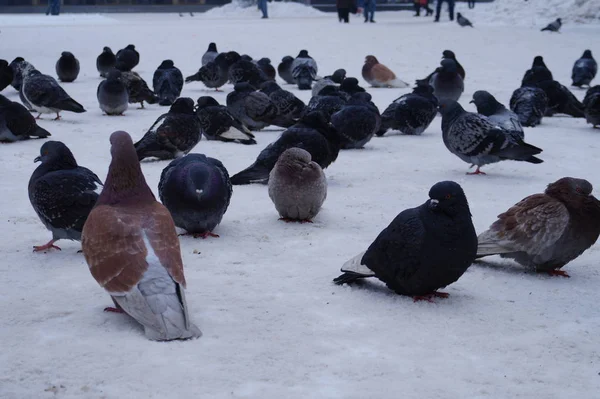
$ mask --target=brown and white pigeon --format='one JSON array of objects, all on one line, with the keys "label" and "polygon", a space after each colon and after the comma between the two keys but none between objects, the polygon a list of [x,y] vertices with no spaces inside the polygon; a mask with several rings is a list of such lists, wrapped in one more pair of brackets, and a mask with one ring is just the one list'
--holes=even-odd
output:
[{"label": "brown and white pigeon", "polygon": [[408,84],[396,77],[395,73],[387,67],[379,62],[375,56],[369,55],[365,59],[365,63],[362,69],[362,76],[371,86],[375,87],[398,88],[404,88],[408,87]]},{"label": "brown and white pigeon", "polygon": [[201,332],[190,320],[184,290],[186,285],[178,237],[173,220],[168,210],[156,200],[143,175],[131,137],[125,132],[120,131],[112,134],[110,138],[112,159],[103,190],[83,229],[82,242],[83,253],[94,278],[111,296],[116,306],[105,310],[126,313],[143,325],[147,339],[163,341],[201,337]]},{"label": "brown and white pigeon", "polygon": [[552,275],[568,276],[561,268],[579,256],[596,242],[600,233],[600,202],[592,194],[593,186],[586,180],[568,177],[564,177],[553,183],[549,184],[544,193],[531,195],[522,200],[500,215],[487,231],[478,236],[477,256],[481,257],[498,254],[502,257],[510,258],[527,267],[533,267],[539,272],[546,272]]}]

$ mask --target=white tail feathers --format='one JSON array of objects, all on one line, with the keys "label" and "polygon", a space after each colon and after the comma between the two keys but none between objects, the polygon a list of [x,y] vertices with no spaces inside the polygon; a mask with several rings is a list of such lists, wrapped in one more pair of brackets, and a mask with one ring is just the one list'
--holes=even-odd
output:
[{"label": "white tail feathers", "polygon": [[397,78],[393,80],[389,82],[388,81],[389,86],[396,88],[405,88],[409,86],[409,84],[405,82],[398,78]]},{"label": "white tail feathers", "polygon": [[234,127],[231,127],[228,131],[220,135],[224,138],[232,140],[247,140],[251,138],[245,133],[239,130]]},{"label": "white tail feathers", "polygon": [[375,276],[374,272],[360,262],[365,254],[365,252],[362,252],[356,256],[345,262],[341,269],[342,272],[350,272],[362,275],[362,276],[369,277]]}]

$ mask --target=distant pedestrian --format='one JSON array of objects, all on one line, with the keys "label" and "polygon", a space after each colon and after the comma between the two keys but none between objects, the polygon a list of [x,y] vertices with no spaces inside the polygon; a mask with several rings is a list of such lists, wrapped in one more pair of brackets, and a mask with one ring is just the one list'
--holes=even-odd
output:
[{"label": "distant pedestrian", "polygon": [[[257,0],[258,9],[262,12],[262,19],[268,19],[268,13],[267,0]],[[273,0],[268,0],[271,1]]]},{"label": "distant pedestrian", "polygon": [[357,9],[356,0],[336,0],[336,6],[338,13],[339,22],[349,23],[349,13],[357,13]]},{"label": "distant pedestrian", "polygon": [[429,0],[414,0],[414,5],[416,13],[414,16],[420,16],[420,12],[421,8],[425,8],[426,12],[426,16],[433,14],[433,10],[429,7]]},{"label": "distant pedestrian", "polygon": [[442,3],[446,2],[448,3],[449,17],[449,18],[452,22],[454,19],[454,14],[455,0],[437,0],[436,11],[435,22],[439,22],[440,15],[441,11]]},{"label": "distant pedestrian", "polygon": [[473,9],[475,6],[476,0],[468,0],[468,7],[469,9]]},{"label": "distant pedestrian", "polygon": [[48,6],[46,10],[46,15],[58,15],[60,14],[61,0],[48,0]]},{"label": "distant pedestrian", "polygon": [[364,17],[364,21],[365,23],[369,22],[371,23],[375,23],[374,19],[374,15],[376,7],[376,0],[361,0],[359,3],[359,7],[363,9]]}]

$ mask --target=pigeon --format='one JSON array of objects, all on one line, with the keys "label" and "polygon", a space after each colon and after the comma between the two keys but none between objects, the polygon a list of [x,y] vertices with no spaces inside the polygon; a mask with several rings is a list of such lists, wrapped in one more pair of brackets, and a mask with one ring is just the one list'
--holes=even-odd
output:
[{"label": "pigeon", "polygon": [[217,49],[215,42],[211,42],[208,47],[207,51],[203,54],[201,61],[202,66],[204,66],[210,62],[214,61],[216,57],[217,57],[219,53]]},{"label": "pigeon", "polygon": [[340,85],[340,91],[342,91],[346,93],[350,96],[351,96],[356,93],[365,92],[366,92],[364,88],[361,87],[358,83],[359,83],[357,79],[353,77],[347,77],[349,78],[344,78],[341,84]]},{"label": "pigeon", "polygon": [[381,116],[382,121],[380,130],[376,134],[380,137],[390,129],[397,130],[408,135],[419,135],[423,133],[432,122],[437,114],[438,104],[438,100],[433,94],[433,88],[428,85],[421,85],[414,88],[412,93],[405,94],[397,99],[385,110]]},{"label": "pigeon", "polygon": [[409,87],[407,83],[401,80],[388,68],[379,62],[375,56],[367,55],[365,59],[365,63],[362,69],[362,78],[366,81],[373,87],[400,88],[404,88]]},{"label": "pigeon", "polygon": [[589,89],[587,92],[583,102],[584,107],[584,112],[586,119],[587,123],[591,124],[595,128],[600,126],[600,84]]},{"label": "pigeon", "polygon": [[127,110],[129,99],[127,88],[122,81],[122,74],[118,69],[113,69],[108,74],[107,78],[100,83],[97,90],[97,97],[100,108],[107,115],[122,115]]},{"label": "pigeon", "polygon": [[[444,50],[442,54],[442,59],[452,59],[456,64],[458,73],[464,81],[466,76],[465,70],[456,58],[456,56],[454,52],[450,50]],[[417,85],[429,84],[432,76],[437,72],[437,69],[425,78],[416,81]]]},{"label": "pigeon", "polygon": [[533,127],[541,124],[542,119],[546,112],[548,107],[548,99],[545,93],[542,89],[535,87],[521,87],[513,92],[509,104],[512,111],[516,113],[522,126]]},{"label": "pigeon", "polygon": [[229,68],[228,77],[229,75],[229,80],[232,84],[243,83],[248,83],[255,87],[260,87],[261,84],[269,80],[269,79],[265,74],[255,63],[250,60],[242,59],[236,52],[231,52],[230,59],[234,61]]},{"label": "pigeon", "polygon": [[276,106],[270,99],[268,95],[262,92],[257,92],[255,87],[245,82],[243,83],[237,83],[234,87],[234,91],[228,94],[226,100],[227,106],[232,115],[245,125],[249,130],[254,131],[261,130],[270,125],[272,121],[276,118],[278,111]]},{"label": "pigeon", "polygon": [[437,290],[451,284],[459,279],[473,262],[477,251],[477,238],[471,217],[469,206],[464,192],[460,185],[452,181],[443,181],[435,184],[429,191],[429,200],[417,207],[404,210],[382,231],[368,249],[346,262],[340,270],[345,273],[333,280],[337,285],[349,284],[365,278],[375,277],[385,283],[387,287],[400,295],[412,296],[415,300],[425,300],[432,301],[432,297],[448,297],[447,293],[437,292]]},{"label": "pigeon", "polygon": [[458,71],[456,62],[449,58],[446,58],[441,61],[441,67],[438,68],[431,78],[430,83],[434,90],[434,94],[440,103],[450,100],[451,101],[458,101],[464,90],[464,85],[463,80]]},{"label": "pigeon", "polygon": [[442,115],[442,125],[443,141],[448,150],[464,161],[478,167],[476,171],[468,174],[486,174],[480,171],[481,166],[506,160],[524,161],[535,164],[544,162],[542,160],[533,156],[542,152],[542,150],[525,142],[514,135],[498,127],[483,116],[465,111],[460,104],[454,101],[448,101],[440,104],[440,111]]},{"label": "pigeon", "polygon": [[318,213],[327,196],[327,180],[320,165],[311,160],[311,154],[303,149],[294,147],[286,150],[280,155],[269,175],[268,188],[269,196],[273,202],[282,220],[289,222],[290,221],[310,222]]},{"label": "pigeon", "polygon": [[281,78],[288,84],[295,84],[295,81],[292,75],[292,71],[291,67],[293,62],[294,62],[294,58],[290,56],[283,57],[281,62],[278,66],[278,73]]},{"label": "pigeon", "polygon": [[293,77],[295,82],[300,90],[310,90],[313,82],[317,78],[318,68],[317,64],[311,56],[309,55],[307,50],[301,50],[298,56],[294,60],[291,67]]},{"label": "pigeon", "polygon": [[121,71],[126,72],[130,71],[139,64],[140,56],[136,49],[134,45],[130,44],[123,49],[119,50],[116,55],[116,60],[115,67]]},{"label": "pigeon", "polygon": [[546,112],[546,116],[552,116],[557,113],[566,114],[578,118],[584,118],[584,106],[565,86],[554,80],[546,80],[537,83],[535,86],[543,90],[548,98],[548,107]]},{"label": "pigeon", "polygon": [[7,87],[10,85],[13,80],[14,76],[14,73],[12,69],[9,65],[8,61],[1,59],[0,60],[0,91],[2,91]]},{"label": "pigeon", "polygon": [[52,76],[42,74],[30,65],[23,72],[23,80],[21,87],[20,94],[23,104],[38,113],[38,118],[44,113],[56,113],[56,120],[60,119],[60,111],[69,111],[77,113],[81,113],[86,112],[82,105],[71,98]]},{"label": "pigeon", "polygon": [[331,123],[337,131],[340,137],[340,147],[343,149],[363,148],[365,144],[369,142],[376,132],[380,131],[381,123],[381,119],[378,108],[371,102],[372,96],[367,93],[355,93],[344,108],[331,116]]},{"label": "pigeon", "polygon": [[483,90],[479,90],[474,93],[471,103],[474,103],[477,108],[478,113],[487,117],[490,122],[513,134],[520,139],[524,141],[524,131],[517,114],[512,111],[507,109],[504,105],[498,102],[495,97],[488,92]]},{"label": "pigeon", "polygon": [[155,157],[162,160],[178,158],[190,152],[200,141],[202,137],[200,123],[194,111],[194,103],[191,98],[183,97],[179,97],[171,106],[168,113],[161,115],[151,127],[141,140],[135,143],[135,148],[140,161],[148,157]]},{"label": "pigeon", "polygon": [[201,67],[196,74],[186,77],[185,82],[188,83],[196,81],[201,81],[207,88],[213,88],[217,91],[222,86],[226,84],[229,78],[228,75],[229,67],[233,62],[234,59],[232,53],[220,53],[214,60]]},{"label": "pigeon", "polygon": [[590,50],[585,50],[581,58],[576,61],[573,67],[572,74],[572,85],[578,87],[585,85],[590,85],[591,81],[595,78],[598,68],[597,63],[593,57]]},{"label": "pigeon", "polygon": [[12,101],[1,95],[0,96],[0,142],[12,142],[26,140],[32,137],[46,138],[52,135],[49,132],[37,125],[35,118],[31,114],[22,104]]},{"label": "pigeon", "polygon": [[505,258],[511,258],[523,266],[535,268],[536,271],[568,277],[567,273],[559,269],[579,256],[595,243],[600,233],[600,202],[592,194],[593,186],[586,180],[569,177],[564,177],[548,185],[543,194],[535,194],[525,198],[500,215],[488,230],[479,235],[477,256],[482,257],[497,254]]},{"label": "pigeon", "polygon": [[250,56],[246,54],[244,54],[240,56],[240,59],[246,61],[252,62],[253,60],[254,59]]},{"label": "pigeon", "polygon": [[176,226],[185,230],[195,238],[200,237],[205,238],[209,236],[220,237],[212,232],[221,221],[229,205],[232,194],[232,187],[227,170],[219,160],[200,154],[189,154],[173,161],[162,171],[159,184],[159,196],[161,201],[170,212]]},{"label": "pigeon", "polygon": [[522,86],[531,86],[536,84],[539,82],[549,80],[553,80],[553,76],[551,72],[546,65],[544,61],[542,56],[535,56],[531,69],[527,70],[522,80]]},{"label": "pigeon", "polygon": [[557,18],[555,21],[547,25],[545,28],[541,29],[541,31],[559,32],[560,29],[562,25],[562,20],[561,18]]},{"label": "pigeon", "polygon": [[295,124],[303,114],[306,106],[303,101],[290,92],[282,89],[275,81],[268,81],[263,84],[260,91],[268,96],[277,109],[277,115],[271,122],[272,125],[278,126],[286,128]]},{"label": "pigeon", "polygon": [[287,149],[295,147],[303,149],[309,152],[313,160],[324,169],[337,159],[340,147],[340,139],[338,133],[328,121],[325,115],[317,110],[304,116],[298,123],[284,131],[276,141],[268,145],[258,156],[255,162],[249,167],[233,176],[230,181],[235,185],[257,183],[268,184],[269,174],[275,165],[280,155]]},{"label": "pigeon", "polygon": [[271,60],[268,58],[260,58],[256,63],[256,64],[262,71],[267,78],[272,81],[275,81],[276,75],[276,71],[272,64],[271,65]]},{"label": "pigeon", "polygon": [[460,13],[457,13],[457,22],[461,27],[465,27],[468,26],[473,27],[472,23],[465,17]]},{"label": "pigeon", "polygon": [[75,56],[70,52],[64,51],[61,55],[55,66],[56,72],[58,77],[61,82],[71,82],[75,81],[80,71],[80,66],[79,62]]},{"label": "pigeon", "polygon": [[158,98],[159,105],[168,106],[173,104],[180,95],[183,87],[184,81],[182,73],[174,64],[172,60],[164,60],[156,70],[153,77],[153,89]]},{"label": "pigeon", "polygon": [[33,247],[35,252],[61,248],[54,245],[57,240],[66,239],[79,241],[87,218],[97,201],[102,184],[98,176],[88,169],[78,165],[71,151],[64,143],[57,141],[47,141],[41,146],[40,156],[35,158],[34,162],[41,161],[41,165],[36,168],[29,181],[28,187],[29,199],[35,211],[42,222],[52,233],[52,238],[47,244]]},{"label": "pigeon", "polygon": [[30,70],[34,70],[35,68],[33,65],[26,61],[21,57],[16,57],[9,65],[13,72],[13,79],[10,85],[16,90],[20,92],[23,79],[23,71],[27,69]]},{"label": "pigeon", "polygon": [[121,72],[121,80],[126,87],[129,99],[130,104],[140,103],[140,108],[144,109],[144,101],[150,104],[154,104],[158,102],[158,98],[148,86],[146,82],[136,71]]},{"label": "pigeon", "polygon": [[102,53],[97,57],[96,62],[96,66],[99,73],[101,77],[105,78],[108,76],[108,72],[115,67],[116,63],[116,57],[112,51],[110,47],[104,47]]},{"label": "pigeon", "polygon": [[227,107],[219,104],[213,97],[204,96],[197,99],[197,103],[196,114],[199,119],[202,133],[207,140],[218,140],[226,142],[234,142],[248,145],[255,144],[254,135],[238,120],[231,114]]},{"label": "pigeon", "polygon": [[105,311],[122,312],[126,313],[143,326],[147,339],[159,341],[196,338],[201,336],[201,331],[190,320],[184,289],[186,285],[179,243],[173,220],[168,210],[156,200],[147,184],[136,156],[131,138],[126,132],[114,132],[110,138],[112,159],[104,187],[95,207],[90,214],[83,230],[82,241],[83,253],[93,278],[110,294],[116,308],[106,308]]},{"label": "pigeon", "polygon": [[343,69],[338,69],[331,75],[323,78],[316,81],[315,82],[312,88],[312,97],[319,95],[321,90],[328,86],[338,87],[345,78],[346,76],[346,71]]},{"label": "pigeon", "polygon": [[346,104],[350,96],[346,92],[342,92],[334,87],[331,86],[323,88],[320,92],[320,94],[311,98],[305,110],[305,113],[309,113],[315,111],[322,111],[328,119],[334,114],[342,109]]}]

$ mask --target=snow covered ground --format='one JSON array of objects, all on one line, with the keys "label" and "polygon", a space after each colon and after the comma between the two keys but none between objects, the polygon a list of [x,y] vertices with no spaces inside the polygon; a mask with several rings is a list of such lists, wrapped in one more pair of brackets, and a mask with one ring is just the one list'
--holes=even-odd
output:
[{"label": "snow covered ground", "polygon": [[[323,209],[311,225],[281,223],[263,185],[237,187],[216,239],[181,238],[191,314],[205,336],[190,342],[154,343],[146,340],[140,327],[123,315],[103,313],[111,298],[92,279],[77,242],[59,242],[62,252],[32,253],[31,248],[51,238],[28,203],[27,186],[42,140],[0,145],[0,257],[0,399],[85,398],[341,398],[346,399],[417,398],[595,398],[600,390],[600,266],[600,246],[595,246],[565,268],[572,278],[553,278],[524,271],[511,262],[493,258],[486,264],[474,265],[459,281],[446,289],[451,298],[433,303],[415,303],[409,298],[397,296],[375,281],[362,287],[336,287],[331,282],[343,262],[365,248],[399,211],[425,202],[430,185],[442,180],[455,180],[463,186],[470,202],[476,229],[482,232],[501,211],[563,176],[584,177],[600,188],[600,133],[579,118],[545,118],[542,126],[526,130],[527,141],[544,149],[540,166],[507,161],[484,168],[488,176],[465,176],[468,166],[446,150],[442,142],[439,117],[421,137],[393,135],[374,139],[362,150],[344,151],[327,170],[329,193]],[[208,43],[215,40],[222,51],[232,49],[258,57],[268,56],[275,62],[306,47],[317,61],[323,76],[342,66],[358,78],[365,55],[374,54],[407,82],[424,76],[437,66],[443,49],[453,49],[467,71],[466,90],[460,102],[472,112],[471,93],[486,88],[506,104],[535,55],[542,54],[557,80],[568,85],[572,64],[587,47],[600,56],[600,25],[565,24],[562,34],[539,33],[540,26],[494,26],[484,23],[487,7],[480,5],[471,13],[462,2],[458,6],[477,26],[462,29],[454,23],[433,24],[429,18],[413,18],[411,13],[377,13],[377,24],[363,24],[360,17],[353,17],[350,25],[339,25],[334,14],[315,13],[311,17],[261,19],[257,10],[236,17],[157,15],[62,16],[58,17],[0,15],[2,59],[23,56],[45,73],[54,74],[54,64],[63,50],[72,51],[82,63],[80,79],[63,87],[89,110],[84,114],[63,113],[63,121],[52,121],[48,115],[39,123],[71,148],[80,164],[91,168],[104,180],[109,162],[109,133],[123,129],[138,140],[165,109],[155,105],[141,111],[134,106],[122,117],[104,117],[97,105],[95,58],[106,44],[116,50],[133,42],[141,53],[140,73],[149,81],[162,59],[172,58],[186,76],[195,72]],[[203,141],[194,150],[221,159],[232,175],[250,164],[262,148],[281,134],[275,129],[258,133],[255,147]],[[374,89],[370,91],[381,110],[406,90]],[[165,162],[146,162],[142,168],[154,191]],[[183,95],[195,98],[209,93],[224,103],[226,93],[210,93],[198,83],[185,86]],[[18,102],[18,94],[10,87],[2,93]],[[310,94],[285,86],[307,102]]]}]

